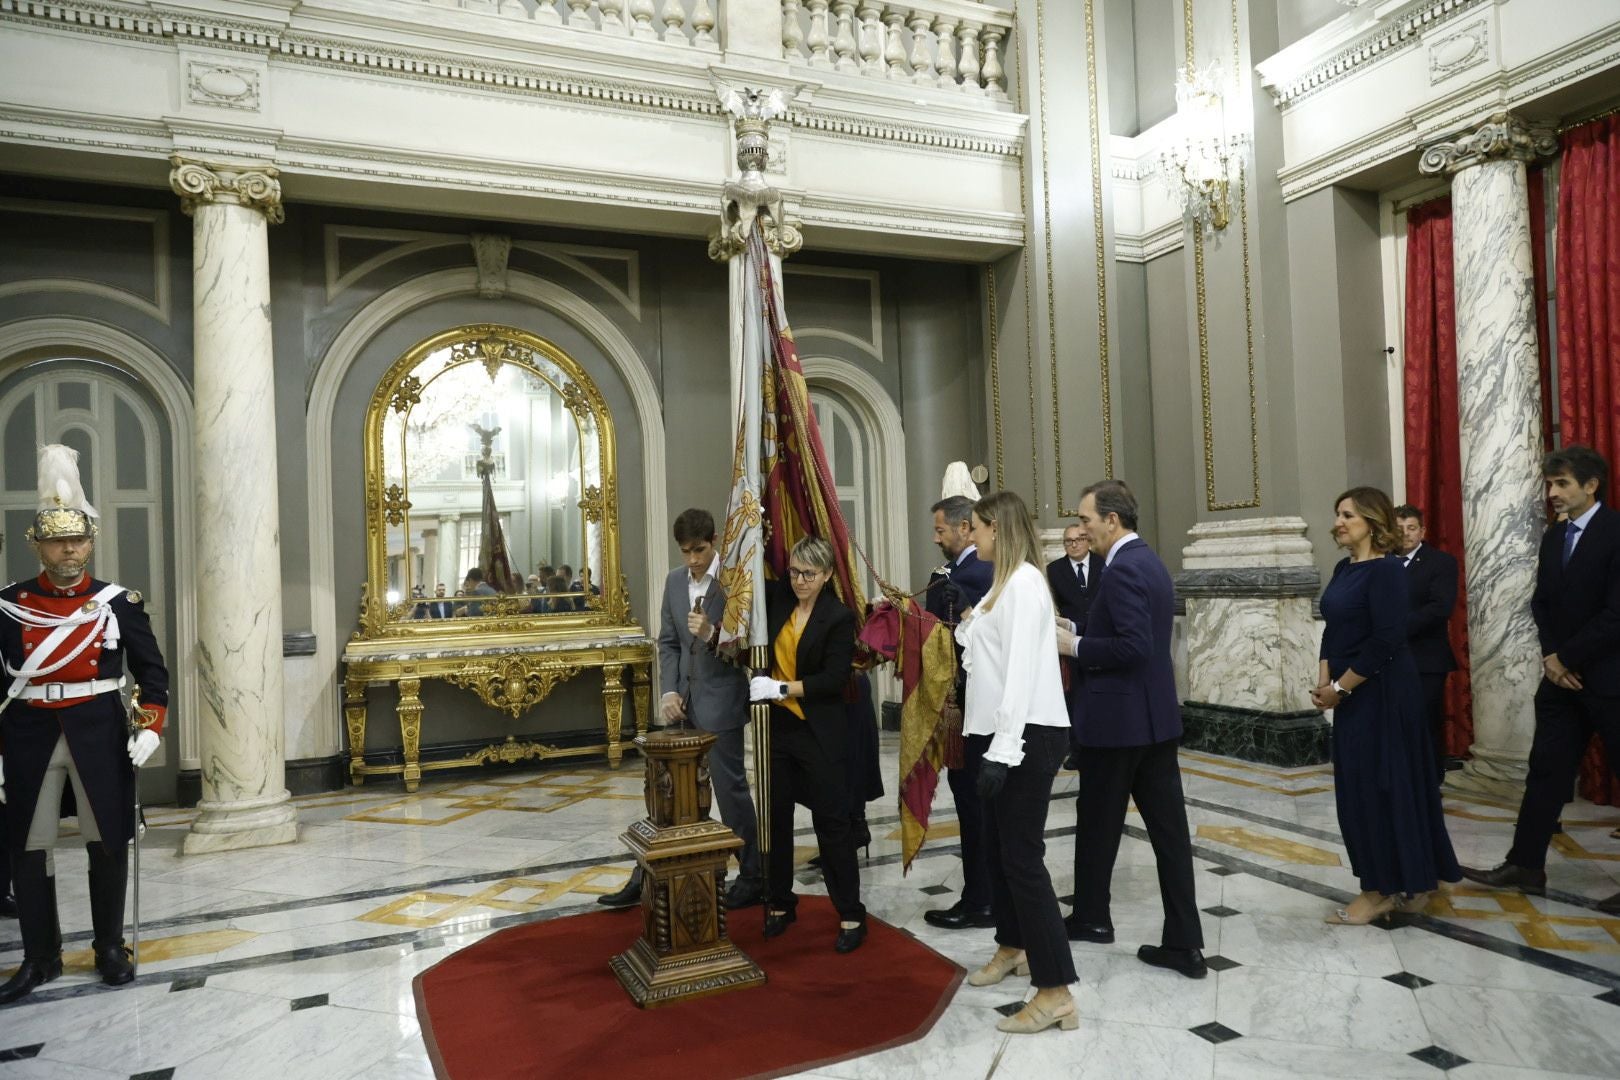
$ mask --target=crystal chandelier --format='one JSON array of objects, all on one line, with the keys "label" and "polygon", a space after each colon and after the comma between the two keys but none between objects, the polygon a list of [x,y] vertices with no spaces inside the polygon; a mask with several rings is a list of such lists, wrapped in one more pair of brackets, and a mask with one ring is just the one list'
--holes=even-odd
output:
[{"label": "crystal chandelier", "polygon": [[1223,72],[1216,63],[1199,70],[1190,64],[1176,83],[1177,111],[1174,122],[1174,135],[1158,156],[1157,168],[1180,203],[1184,215],[1203,233],[1224,229],[1231,218],[1231,187],[1241,176],[1243,158],[1249,139],[1246,133],[1229,131],[1222,91],[1225,81]]}]

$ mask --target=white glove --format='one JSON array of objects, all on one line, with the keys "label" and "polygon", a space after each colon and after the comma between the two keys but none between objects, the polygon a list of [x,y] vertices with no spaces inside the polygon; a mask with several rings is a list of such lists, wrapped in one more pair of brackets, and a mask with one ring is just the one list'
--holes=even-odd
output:
[{"label": "white glove", "polygon": [[160,737],[150,729],[144,729],[130,737],[127,743],[127,750],[133,765],[137,768],[141,767],[151,756],[157,748],[160,742]]},{"label": "white glove", "polygon": [[0,757],[0,805],[3,805],[6,801],[4,785],[4,776],[3,757]]},{"label": "white glove", "polygon": [[782,692],[783,683],[767,676],[755,676],[749,681],[750,702],[768,702],[782,700],[785,696]]}]

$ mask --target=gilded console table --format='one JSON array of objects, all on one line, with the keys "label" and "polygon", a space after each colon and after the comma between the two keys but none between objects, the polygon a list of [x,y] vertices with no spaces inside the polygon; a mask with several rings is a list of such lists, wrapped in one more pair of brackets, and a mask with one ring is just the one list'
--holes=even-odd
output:
[{"label": "gilded console table", "polygon": [[[344,703],[352,782],[359,786],[368,775],[402,775],[407,791],[416,791],[423,772],[498,762],[605,754],[610,767],[619,768],[627,744],[622,735],[626,694],[632,697],[635,733],[645,734],[650,716],[650,670],[654,643],[637,629],[632,632],[601,632],[580,637],[490,646],[441,644],[429,646],[403,641],[351,641],[342,658],[346,668]],[[542,702],[556,686],[590,669],[601,670],[605,741],[577,747],[560,747],[508,737],[460,758],[421,763],[419,751],[424,707],[419,696],[423,679],[438,679],[473,692],[485,704],[515,718]],[[402,738],[403,762],[397,765],[375,765],[364,762],[368,708],[367,687],[394,684],[398,693],[397,715]]]}]

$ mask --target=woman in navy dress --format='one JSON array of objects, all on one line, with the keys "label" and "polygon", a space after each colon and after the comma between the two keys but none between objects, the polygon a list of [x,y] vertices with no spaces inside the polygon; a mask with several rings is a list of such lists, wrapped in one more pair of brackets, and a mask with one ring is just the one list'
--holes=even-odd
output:
[{"label": "woman in navy dress", "polygon": [[1337,807],[1342,837],[1362,892],[1349,906],[1328,916],[1328,923],[1366,924],[1397,910],[1418,911],[1439,880],[1458,881],[1461,875],[1445,825],[1439,792],[1434,785],[1433,749],[1426,732],[1419,678],[1407,645],[1408,585],[1403,561],[1392,553],[1398,544],[1394,510],[1387,495],[1375,488],[1357,487],[1337,499],[1333,537],[1350,555],[1338,564],[1320,602],[1326,625],[1321,647],[1318,685],[1311,693],[1316,707],[1334,710],[1332,745]]}]

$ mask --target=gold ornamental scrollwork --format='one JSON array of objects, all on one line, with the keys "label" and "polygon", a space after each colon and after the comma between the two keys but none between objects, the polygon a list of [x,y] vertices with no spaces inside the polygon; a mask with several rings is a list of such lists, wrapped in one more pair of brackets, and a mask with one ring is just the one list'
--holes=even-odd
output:
[{"label": "gold ornamental scrollwork", "polygon": [[556,686],[578,674],[582,666],[526,656],[515,656],[497,660],[489,664],[475,663],[462,671],[444,675],[447,682],[473,691],[487,706],[506,712],[515,718],[547,697]]},{"label": "gold ornamental scrollwork", "polygon": [[396,526],[402,524],[405,518],[405,513],[411,509],[412,504],[405,496],[403,488],[398,484],[392,484],[384,491],[384,498],[382,506],[384,518],[389,525]]},{"label": "gold ornamental scrollwork", "polygon": [[600,487],[596,485],[588,485],[584,490],[579,505],[587,521],[594,523],[598,523],[602,520],[604,507],[603,493]]},{"label": "gold ornamental scrollwork", "polygon": [[420,379],[413,375],[408,375],[400,382],[399,387],[391,399],[391,407],[395,413],[404,413],[412,406],[420,403],[420,395],[423,385]]}]

